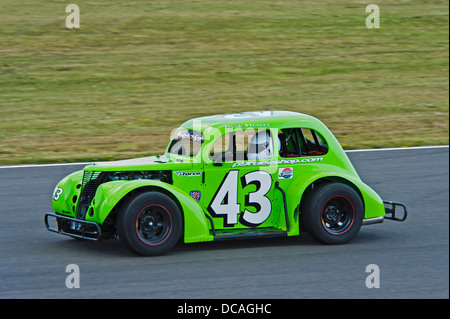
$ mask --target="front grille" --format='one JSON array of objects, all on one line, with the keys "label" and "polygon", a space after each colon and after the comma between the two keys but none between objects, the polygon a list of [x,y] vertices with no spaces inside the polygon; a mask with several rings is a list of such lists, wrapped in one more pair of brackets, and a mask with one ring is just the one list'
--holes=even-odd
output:
[{"label": "front grille", "polygon": [[105,172],[85,171],[83,177],[79,202],[77,212],[77,219],[85,219],[85,217],[98,188],[102,183],[121,180],[129,180],[127,181],[142,179],[149,179],[158,180],[167,183],[172,184],[172,172],[168,170],[161,171],[127,171]]},{"label": "front grille", "polygon": [[79,219],[85,219],[86,214],[91,202],[94,197],[98,187],[103,183],[107,181],[110,172],[101,172],[85,171],[84,174],[82,183],[81,194],[78,206],[77,217]]}]

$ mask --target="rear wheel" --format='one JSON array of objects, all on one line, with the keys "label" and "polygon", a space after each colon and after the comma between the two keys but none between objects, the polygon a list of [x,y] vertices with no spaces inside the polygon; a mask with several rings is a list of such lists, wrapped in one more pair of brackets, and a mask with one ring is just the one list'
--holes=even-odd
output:
[{"label": "rear wheel", "polygon": [[354,238],[358,233],[362,224],[364,213],[364,207],[361,199],[359,195],[354,189],[347,185],[339,183],[324,183],[313,189],[308,196],[302,210],[303,225],[307,233],[317,241],[327,244],[343,244]]},{"label": "rear wheel", "polygon": [[171,198],[164,194],[156,192],[147,192],[136,196],[125,205],[119,213],[117,220],[117,232],[121,241],[132,251],[138,254],[146,256],[152,256],[164,254],[172,248],[176,243],[180,236],[182,228],[182,220],[180,211],[177,205]]}]

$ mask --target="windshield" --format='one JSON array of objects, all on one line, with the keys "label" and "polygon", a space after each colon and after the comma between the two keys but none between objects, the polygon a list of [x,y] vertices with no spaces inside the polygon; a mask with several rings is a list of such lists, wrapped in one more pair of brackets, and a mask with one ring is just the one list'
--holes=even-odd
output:
[{"label": "windshield", "polygon": [[168,152],[174,154],[193,157],[200,151],[202,143],[204,142],[204,135],[200,132],[192,130],[185,129],[181,129],[176,132],[170,145]]}]

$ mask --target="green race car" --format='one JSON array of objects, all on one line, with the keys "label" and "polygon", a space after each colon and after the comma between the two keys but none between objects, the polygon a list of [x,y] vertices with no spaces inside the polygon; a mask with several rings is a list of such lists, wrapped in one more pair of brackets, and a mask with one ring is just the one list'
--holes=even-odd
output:
[{"label": "green race car", "polygon": [[336,138],[322,122],[312,116],[286,111],[263,111],[220,115],[197,118],[186,122],[174,132],[164,155],[111,162],[101,162],[88,165],[82,170],[72,173],[59,182],[53,193],[52,204],[55,213],[45,213],[45,224],[48,230],[81,239],[92,240],[118,238],[132,251],[141,255],[159,255],[171,249],[181,237],[185,243],[257,237],[296,236],[304,231],[317,241],[328,244],[343,244],[355,237],[363,225],[381,223],[385,219],[402,221],[406,219],[408,209],[401,203],[383,201],[370,187],[363,183]]}]

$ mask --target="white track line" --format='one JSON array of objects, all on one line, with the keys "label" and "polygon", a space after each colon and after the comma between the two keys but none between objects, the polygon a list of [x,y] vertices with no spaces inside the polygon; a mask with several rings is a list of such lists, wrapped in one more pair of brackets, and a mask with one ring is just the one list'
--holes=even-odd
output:
[{"label": "white track line", "polygon": [[436,146],[428,146],[408,147],[389,148],[369,149],[364,149],[348,150],[344,151],[347,153],[356,152],[364,152],[379,151],[383,151],[402,150],[411,150],[426,149],[445,148],[449,148],[449,145],[438,145]]},{"label": "white track line", "polygon": [[[369,149],[347,150],[346,153],[361,152],[385,151],[406,150],[415,150],[426,149],[445,148],[449,148],[449,145],[439,145],[437,146],[429,146],[409,147],[389,148]],[[86,165],[92,163],[93,162],[79,162],[77,163],[73,163],[51,164],[44,164],[22,165],[0,166],[0,169],[15,168],[31,168],[42,167],[63,166],[82,165]]]},{"label": "white track line", "polygon": [[0,166],[0,169],[15,168],[32,168],[43,167],[62,166],[81,165],[86,165],[90,163],[91,162],[86,162],[84,163],[81,162],[77,163],[71,163],[53,164],[41,164],[25,165],[27,164],[21,165],[2,166]]}]

